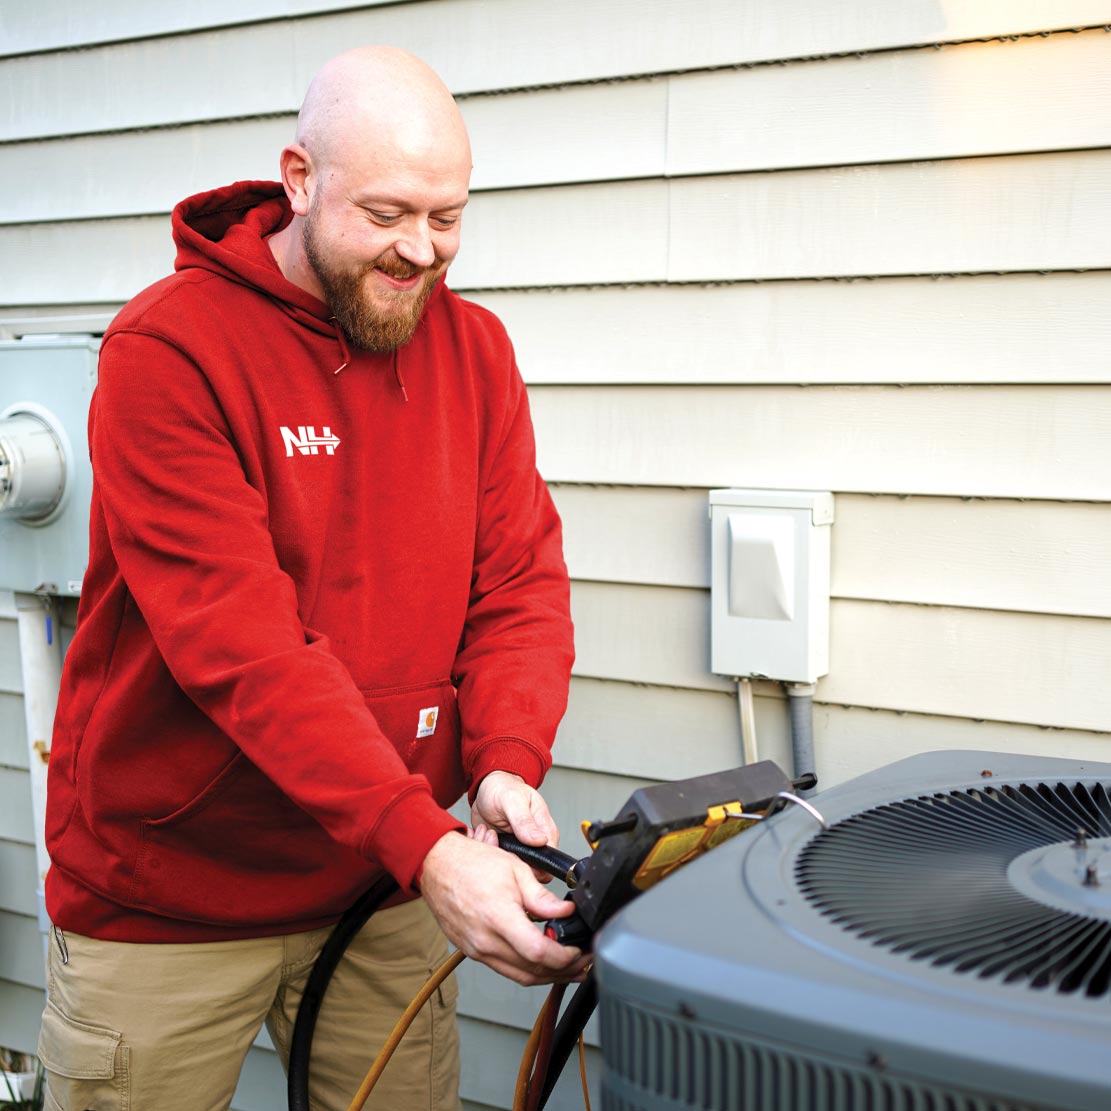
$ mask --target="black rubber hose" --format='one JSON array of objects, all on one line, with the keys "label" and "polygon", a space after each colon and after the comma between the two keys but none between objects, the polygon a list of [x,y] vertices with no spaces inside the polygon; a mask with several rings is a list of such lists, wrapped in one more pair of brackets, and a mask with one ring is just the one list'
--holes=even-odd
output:
[{"label": "black rubber hose", "polygon": [[547,846],[533,846],[525,844],[509,833],[498,831],[497,835],[500,847],[504,850],[510,852],[531,866],[567,883],[569,887],[574,887],[577,880],[576,870],[581,861],[555,848]]},{"label": "black rubber hose", "polygon": [[317,1020],[329,982],[339,962],[350,943],[381,904],[399,888],[390,876],[383,876],[373,884],[341,917],[322,948],[307,982],[297,1015],[291,1040],[287,1084],[289,1111],[310,1111],[309,1094],[309,1072],[312,1042]]},{"label": "black rubber hose", "polygon": [[557,1025],[538,1107],[538,1111],[542,1111],[597,1004],[597,988],[592,967],[567,1005]]}]

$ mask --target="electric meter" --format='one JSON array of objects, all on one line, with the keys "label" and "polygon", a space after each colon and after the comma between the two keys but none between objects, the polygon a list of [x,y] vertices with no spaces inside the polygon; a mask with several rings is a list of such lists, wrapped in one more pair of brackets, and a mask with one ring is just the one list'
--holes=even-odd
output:
[{"label": "electric meter", "polygon": [[0,514],[29,523],[47,523],[60,507],[66,486],[67,464],[64,436],[56,420],[44,409],[28,406],[22,409],[11,407],[0,415]]}]

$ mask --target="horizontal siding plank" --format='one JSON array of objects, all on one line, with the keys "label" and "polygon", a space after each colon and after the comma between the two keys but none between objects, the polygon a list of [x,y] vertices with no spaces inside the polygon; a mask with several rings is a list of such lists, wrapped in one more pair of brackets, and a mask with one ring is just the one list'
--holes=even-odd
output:
[{"label": "horizontal siding plank", "polygon": [[[0,227],[0,283],[6,306],[125,301],[156,280],[172,271],[175,251],[170,236],[169,217],[142,217],[128,220],[100,220]],[[93,265],[86,252],[92,250],[98,254],[98,265]]]},{"label": "horizontal siding plank", "polygon": [[45,988],[44,935],[39,931],[36,918],[0,910],[0,979],[20,983],[33,988]]},{"label": "horizontal siding plank", "polygon": [[40,0],[33,6],[18,4],[5,5],[0,13],[0,56],[81,47],[148,37],[186,33],[208,28],[245,24],[255,21],[303,16],[316,12],[333,12],[347,8],[366,8],[406,0],[238,0],[230,6],[223,0],[161,0],[157,5],[141,0],[116,0],[111,4],[90,5],[79,0]]},{"label": "horizontal siding plank", "polygon": [[[1111,733],[1111,687],[1106,683],[1107,661],[1111,656],[1111,622],[1089,619],[841,600],[831,603],[830,674],[818,682],[817,699],[824,702]],[[732,683],[709,672],[709,599],[706,591],[576,582],[572,587],[572,611],[577,629],[575,675],[708,690],[730,690]]]},{"label": "horizontal siding plank", "polygon": [[744,486],[849,492],[1085,500],[1111,499],[1111,393],[1097,386],[838,387],[562,387],[540,386],[529,390],[541,472],[550,482],[709,487]]},{"label": "horizontal siding plank", "polygon": [[25,844],[33,844],[34,834],[30,778],[27,771],[0,766],[0,838]]},{"label": "horizontal siding plank", "polygon": [[38,887],[37,865],[34,847],[26,844],[0,839],[0,910],[36,917],[38,912],[36,894]]},{"label": "horizontal siding plank", "polygon": [[1111,272],[1023,274],[937,278],[900,277],[862,281],[777,281],[708,286],[690,285],[475,292],[468,295],[500,316],[511,333],[525,380],[535,384],[764,383],[1106,382],[1111,379],[1111,316],[1105,310],[1111,291]]},{"label": "horizontal siding plank", "polygon": [[667,173],[674,175],[760,169],[940,158],[1107,146],[1111,124],[1102,108],[1111,96],[1111,35],[1101,28],[1081,34],[897,52],[675,78],[669,82]]},{"label": "horizontal siding plank", "polygon": [[[451,271],[457,289],[488,289],[556,284],[730,280],[1095,268],[1111,266],[1111,214],[1104,200],[1111,190],[1111,150],[1057,154],[600,184],[477,194],[468,208],[466,245]],[[0,284],[8,305],[123,300],[167,271],[173,258],[165,216],[0,226]]]},{"label": "horizontal siding plank", "polygon": [[721,691],[733,690],[731,681],[710,672],[709,591],[580,582],[572,582],[571,609],[575,627],[576,657],[573,672],[576,676]]},{"label": "horizontal siding plank", "polygon": [[[1111,146],[1111,117],[1097,108],[1111,96],[1111,35],[1101,29],[1083,33],[800,63],[464,98],[461,104],[474,151],[473,190],[622,179],[1052,151]],[[294,114],[0,145],[0,172],[39,182],[40,187],[9,199],[0,220],[13,223],[166,213],[180,198],[227,181],[277,176],[278,153],[294,134]],[[120,174],[120,166],[142,167],[142,173]]]},{"label": "horizontal siding plank", "polygon": [[[36,197],[24,197],[6,205],[1,221],[5,224],[157,214],[164,215],[186,196],[238,180],[278,179],[280,150],[294,138],[295,116],[282,116],[95,136],[66,137],[48,141],[0,144],[0,169],[10,173],[18,166],[27,179],[42,183]],[[134,167],[134,173],[122,174],[119,167]]]},{"label": "horizontal siding plank", "polygon": [[[710,584],[710,543],[707,490],[620,486],[574,485],[554,482],[549,487],[562,521],[564,553],[570,575],[573,579],[708,588]],[[841,526],[839,498],[836,525]]]},{"label": "horizontal siding plank", "polygon": [[[554,754],[559,765],[670,780],[719,771],[742,764],[737,699],[732,693],[689,690],[575,677],[572,681],[568,711],[560,728]],[[814,710],[815,757],[821,790],[908,756],[943,749],[985,750],[1111,762],[1111,734],[816,703]],[[792,766],[788,711],[782,686],[769,682],[754,683],[757,750],[760,758],[772,760],[790,774]]]},{"label": "horizontal siding plank", "polygon": [[23,1053],[32,1054],[36,1052],[41,1017],[45,1003],[45,992],[41,990],[0,978],[0,1045]]},{"label": "horizontal siding plank", "polygon": [[[839,597],[1111,618],[1111,575],[1106,568],[1111,547],[1111,511],[1106,504],[909,497],[838,494],[832,536],[832,595]],[[708,490],[555,485],[551,489],[563,522],[565,554],[572,577],[587,580],[709,588],[710,582]]]},{"label": "horizontal siding plank", "polygon": [[838,518],[834,525],[832,567],[833,591],[837,596],[969,607],[1111,618],[1111,508],[1107,504],[963,500],[922,498],[897,499],[846,496],[838,499]]},{"label": "horizontal siding plank", "polygon": [[[743,762],[736,695],[731,690],[707,691],[578,677],[572,679],[567,713],[560,725],[553,753],[557,767],[611,774],[624,774],[658,780],[682,779],[737,766]],[[786,730],[785,696],[772,683],[755,684],[756,731],[761,759],[771,759],[790,771],[790,748]],[[577,853],[577,830],[564,830],[564,848]],[[592,820],[614,817],[613,813],[600,812],[589,815]]]},{"label": "horizontal siding plank", "polygon": [[[1103,25],[1111,20],[1105,0],[982,0],[941,11],[931,3],[826,5],[810,0],[788,0],[776,5],[774,20],[760,6],[738,5],[732,0],[701,0],[694,20],[688,0],[611,0],[603,6],[588,0],[566,0],[556,9],[541,0],[492,5],[483,0],[444,0],[380,7],[102,46],[77,52],[64,51],[9,58],[0,70],[0,103],[10,107],[0,118],[0,140],[140,127],[295,110],[310,77],[327,57],[358,42],[389,42],[415,50],[439,71],[451,90],[460,93],[659,73]],[[650,34],[629,34],[630,26],[652,29]]]},{"label": "horizontal siding plank", "polygon": [[815,705],[815,749],[820,788],[825,789],[908,756],[926,752],[957,749],[1067,758],[1085,761],[1111,763],[1111,734],[1040,728],[994,722],[824,705]]},{"label": "horizontal siding plank", "polygon": [[833,605],[830,674],[823,682],[821,699],[839,703],[1075,728],[1111,733],[1111,685],[1107,681],[1111,647],[1111,622],[1069,617],[1030,617],[1020,614],[840,601]]},{"label": "horizontal siding plank", "polygon": [[833,276],[1095,268],[1111,266],[1111,217],[1105,201],[1111,190],[1111,150],[1055,154],[735,175],[674,181],[671,189],[668,279],[674,281],[736,280]]}]

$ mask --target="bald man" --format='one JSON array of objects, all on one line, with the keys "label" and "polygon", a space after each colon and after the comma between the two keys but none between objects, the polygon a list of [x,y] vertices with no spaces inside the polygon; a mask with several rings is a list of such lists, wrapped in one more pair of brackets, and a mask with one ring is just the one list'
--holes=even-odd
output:
[{"label": "bald man", "polygon": [[[345,1109],[394,1021],[452,943],[506,976],[527,985],[581,977],[586,958],[545,938],[532,922],[572,911],[517,860],[495,847],[499,828],[533,844],[558,843],[558,831],[538,790],[567,697],[573,642],[558,517],[536,467],[527,399],[505,331],[493,315],[451,293],[443,279],[458,250],[472,162],[467,134],[453,97],[426,64],[398,49],[362,48],[330,60],[309,86],[294,141],[280,153],[281,183],[245,182],[188,198],[173,211],[176,270],[124,307],[105,336],[89,429],[94,472],[90,562],[64,673],[49,773],[47,905],[54,927],[40,1049],[52,1108],[211,1111],[228,1108],[245,1054],[264,1022],[284,1062],[300,995],[315,957],[338,916],[383,872],[397,880],[400,895],[374,916],[337,971],[318,1025],[312,1067],[313,1108]],[[459,1057],[451,983],[439,991],[376,1090],[371,1107],[457,1108]],[[470,828],[445,809],[467,795]]]}]

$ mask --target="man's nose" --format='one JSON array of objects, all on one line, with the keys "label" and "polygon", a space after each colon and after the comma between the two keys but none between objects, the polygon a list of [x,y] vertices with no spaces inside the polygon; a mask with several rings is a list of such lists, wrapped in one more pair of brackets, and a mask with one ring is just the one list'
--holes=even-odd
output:
[{"label": "man's nose", "polygon": [[416,219],[405,226],[403,235],[395,245],[395,249],[400,257],[413,264],[425,268],[430,267],[435,260],[435,252],[432,242],[430,229],[425,221]]}]

